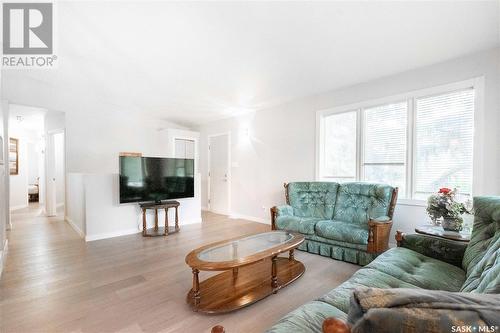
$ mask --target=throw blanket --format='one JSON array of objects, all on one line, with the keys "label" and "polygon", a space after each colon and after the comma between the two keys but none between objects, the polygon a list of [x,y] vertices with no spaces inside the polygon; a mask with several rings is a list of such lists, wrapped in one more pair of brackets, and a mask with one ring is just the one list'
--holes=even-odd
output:
[{"label": "throw blanket", "polygon": [[427,332],[431,333],[452,332],[500,332],[500,295],[492,294],[460,293],[419,289],[390,289],[360,288],[355,290],[351,299],[348,321],[353,326],[352,331],[357,333],[366,332],[375,333],[379,332],[384,333],[391,332],[420,333]]}]

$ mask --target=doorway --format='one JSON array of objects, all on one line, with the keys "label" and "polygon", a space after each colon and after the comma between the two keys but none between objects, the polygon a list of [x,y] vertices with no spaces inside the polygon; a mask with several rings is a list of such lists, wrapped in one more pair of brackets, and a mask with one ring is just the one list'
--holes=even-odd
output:
[{"label": "doorway", "polygon": [[230,133],[225,133],[223,134],[213,135],[208,137],[208,151],[209,160],[208,181],[208,209],[215,213],[229,215],[230,213],[230,190],[231,186],[230,163]]},{"label": "doorway", "polygon": [[45,159],[43,150],[45,145],[44,142],[44,119],[47,111],[45,109],[15,104],[9,104],[8,139],[9,204],[9,211],[22,211],[30,207],[38,210],[44,199],[43,193],[45,190],[43,180],[45,171],[44,166]]}]

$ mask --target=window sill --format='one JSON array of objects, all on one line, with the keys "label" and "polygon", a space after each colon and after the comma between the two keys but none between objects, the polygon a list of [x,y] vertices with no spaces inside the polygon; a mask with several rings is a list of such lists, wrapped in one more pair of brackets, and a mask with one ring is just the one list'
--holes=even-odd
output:
[{"label": "window sill", "polygon": [[397,205],[409,206],[413,206],[426,207],[427,205],[427,204],[426,200],[408,199],[398,199],[397,201]]}]

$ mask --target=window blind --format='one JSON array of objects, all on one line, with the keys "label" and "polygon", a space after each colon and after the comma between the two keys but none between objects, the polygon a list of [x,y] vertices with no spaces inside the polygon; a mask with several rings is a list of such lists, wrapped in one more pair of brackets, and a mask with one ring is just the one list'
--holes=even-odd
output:
[{"label": "window blind", "polygon": [[351,181],[356,179],[356,141],[357,133],[356,129],[357,115],[356,111],[330,115],[325,118],[324,125],[324,139],[323,152],[324,160],[322,173],[324,178],[328,178],[333,181]]},{"label": "window blind", "polygon": [[472,190],[473,140],[474,108],[474,90],[470,88],[443,94],[419,98],[416,99],[415,167],[414,194],[415,198],[425,198],[431,193],[435,192],[441,187],[458,188],[463,195],[470,195]]},{"label": "window blind", "polygon": [[405,186],[407,134],[407,124],[408,102],[406,101],[389,104],[364,109],[364,138],[363,161],[363,180],[390,184],[394,186],[398,186],[402,197],[404,197],[405,190]]}]

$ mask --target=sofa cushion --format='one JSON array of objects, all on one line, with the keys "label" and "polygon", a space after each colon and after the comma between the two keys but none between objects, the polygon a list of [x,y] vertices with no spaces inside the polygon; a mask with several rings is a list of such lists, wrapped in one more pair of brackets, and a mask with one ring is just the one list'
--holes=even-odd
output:
[{"label": "sofa cushion", "polygon": [[325,238],[348,243],[361,244],[366,245],[368,242],[368,225],[359,225],[348,222],[339,221],[335,220],[323,220],[316,223],[315,228],[317,235]]},{"label": "sofa cushion", "polygon": [[460,268],[436,259],[431,258],[411,250],[399,247],[393,248],[383,253],[372,262],[365,266],[383,272],[400,280],[421,288],[428,289],[435,289],[449,291],[459,291],[465,279],[465,271]]},{"label": "sofa cushion", "polygon": [[351,222],[359,224],[366,224],[370,218],[375,218],[388,215],[388,211],[390,204],[394,188],[388,185],[369,183],[354,182],[352,183],[344,183],[339,186],[333,219],[346,222]]},{"label": "sofa cushion", "polygon": [[349,309],[350,298],[354,289],[361,287],[370,287],[387,289],[390,288],[417,288],[417,287],[409,283],[403,281],[395,277],[372,268],[368,268],[366,267],[357,271],[350,279],[317,300],[325,302],[347,313]]},{"label": "sofa cushion", "polygon": [[[490,244],[486,253],[482,256],[481,260],[470,269],[467,273],[467,277],[461,289],[464,292],[476,292],[483,293],[500,294],[500,237],[497,236],[494,243]],[[497,230],[497,235],[500,233]]]},{"label": "sofa cushion", "polygon": [[337,195],[338,184],[333,182],[294,182],[288,184],[288,198],[289,204],[293,207],[294,215],[300,217],[313,217],[325,219],[330,219],[332,218]]},{"label": "sofa cushion", "polygon": [[318,218],[304,217],[288,216],[279,216],[276,220],[276,225],[278,229],[283,230],[291,231],[309,235],[313,235],[315,231],[315,225],[320,219]]},{"label": "sofa cushion", "polygon": [[489,246],[494,243],[500,237],[500,197],[474,197],[474,223],[473,230],[470,241],[465,252],[462,263],[462,267],[467,271],[467,277],[473,272],[475,265],[479,263],[487,251]]},{"label": "sofa cushion", "polygon": [[340,310],[326,303],[317,301],[313,301],[303,305],[295,310],[289,313],[281,319],[272,327],[265,332],[270,333],[291,333],[295,332],[308,333],[322,332],[322,325],[324,320],[329,317],[334,317],[345,320],[347,319],[347,314]]},{"label": "sofa cushion", "polygon": [[363,251],[367,251],[367,246],[366,244],[362,244],[350,243],[343,241],[339,241],[322,237],[316,234],[314,235],[305,235],[305,239],[319,243],[323,243],[329,245],[333,245],[346,248],[355,249]]}]

